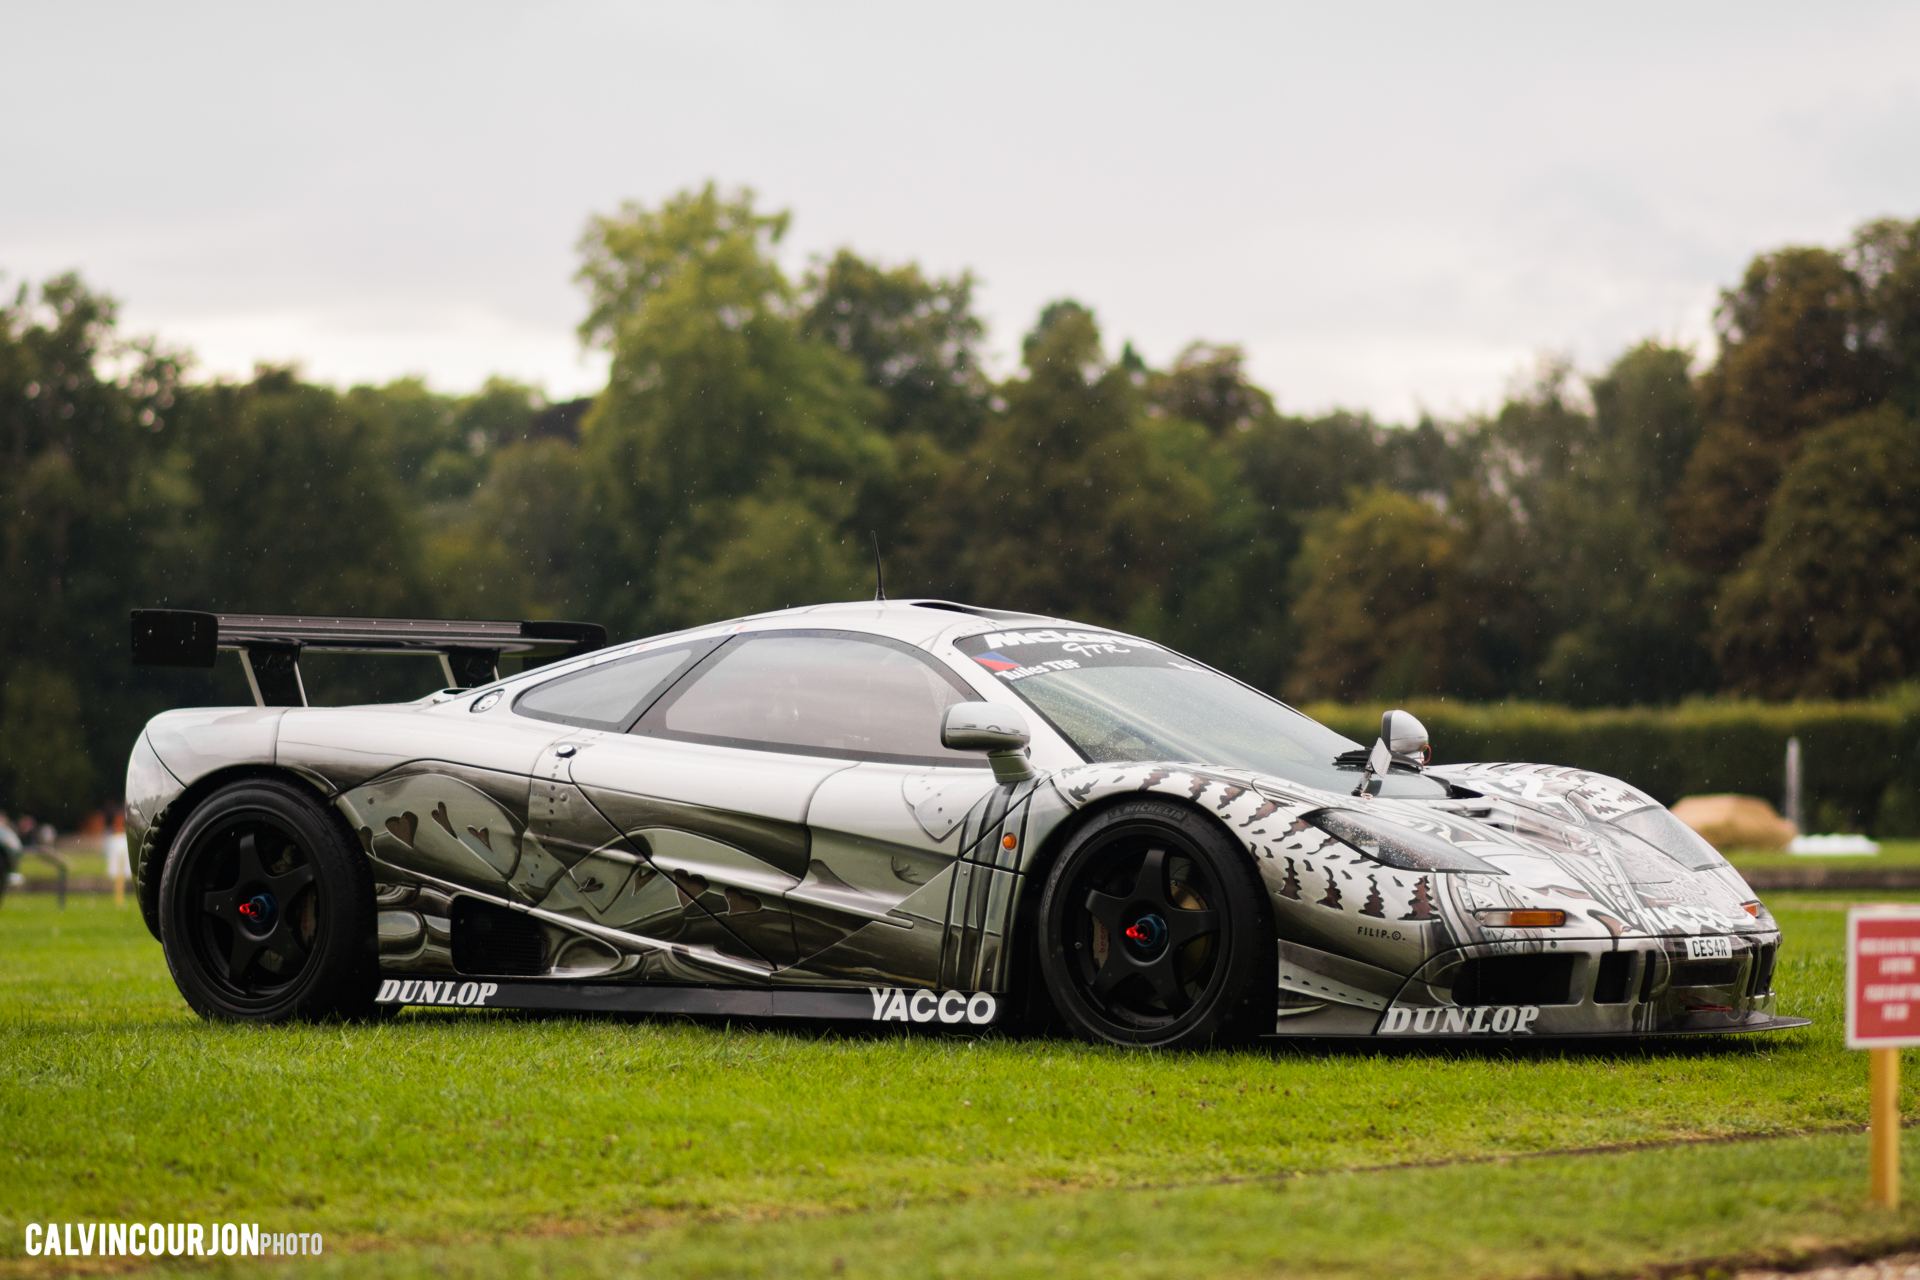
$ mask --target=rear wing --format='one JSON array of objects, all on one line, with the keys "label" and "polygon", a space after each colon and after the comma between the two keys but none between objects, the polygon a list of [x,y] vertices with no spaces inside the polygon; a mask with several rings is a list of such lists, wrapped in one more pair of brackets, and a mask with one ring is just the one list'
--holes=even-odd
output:
[{"label": "rear wing", "polygon": [[473,687],[498,680],[498,663],[503,654],[540,654],[548,660],[594,651],[607,645],[607,630],[598,624],[562,621],[455,621],[222,614],[180,610],[132,610],[131,621],[132,660],[136,665],[211,668],[220,650],[238,651],[257,706],[305,706],[307,702],[299,670],[299,656],[305,649],[344,653],[438,655],[448,686]]}]

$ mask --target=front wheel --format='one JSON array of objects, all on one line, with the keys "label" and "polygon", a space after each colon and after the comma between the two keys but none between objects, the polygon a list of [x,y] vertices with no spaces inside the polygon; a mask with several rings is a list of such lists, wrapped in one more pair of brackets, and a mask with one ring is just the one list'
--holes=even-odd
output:
[{"label": "front wheel", "polygon": [[364,1014],[370,1009],[377,973],[370,870],[359,850],[317,801],[294,785],[270,780],[250,780],[229,785],[206,798],[185,822],[161,880],[161,940],[171,973],[190,1006],[209,1019],[270,1022]]},{"label": "front wheel", "polygon": [[1242,850],[1212,822],[1194,811],[1160,801],[1129,801],[1104,811],[1076,832],[1051,871],[1041,901],[1038,939],[1042,971],[1054,1005],[1076,1032],[1089,1040],[1138,1047],[1186,1048],[1245,1037],[1271,1022],[1276,949],[1263,885]]}]

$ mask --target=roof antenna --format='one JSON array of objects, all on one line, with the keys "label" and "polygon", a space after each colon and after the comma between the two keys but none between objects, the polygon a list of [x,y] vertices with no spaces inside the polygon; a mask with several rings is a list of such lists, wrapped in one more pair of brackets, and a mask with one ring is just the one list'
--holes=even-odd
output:
[{"label": "roof antenna", "polygon": [[876,577],[876,591],[874,601],[885,601],[884,580],[877,531],[870,531],[873,545]]}]

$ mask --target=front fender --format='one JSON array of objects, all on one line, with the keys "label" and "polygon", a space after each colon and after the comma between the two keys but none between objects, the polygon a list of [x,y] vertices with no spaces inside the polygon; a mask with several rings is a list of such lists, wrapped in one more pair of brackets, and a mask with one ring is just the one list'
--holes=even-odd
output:
[{"label": "front fender", "polygon": [[[1302,828],[1325,841],[1323,833],[1299,822],[1301,815],[1324,806],[1325,800],[1287,798],[1276,788],[1260,789],[1252,774],[1180,764],[1104,764],[1072,768],[1050,775],[1047,802],[1036,796],[1035,819],[1049,810],[1058,817],[1048,826],[1049,837],[1073,815],[1126,797],[1155,796],[1178,800],[1214,818],[1248,854],[1268,890],[1281,935],[1290,934],[1289,918],[1299,907],[1299,877],[1278,856],[1288,841],[1298,842]],[[1043,846],[1051,852],[1051,837],[1044,846],[1036,840],[1028,858],[1037,859]]]},{"label": "front fender", "polygon": [[1291,830],[1293,821],[1302,813],[1324,806],[1322,801],[1283,800],[1255,788],[1253,776],[1236,770],[1220,770],[1180,764],[1095,764],[1055,772],[1048,779],[1066,807],[1078,811],[1122,795],[1155,794],[1180,799],[1217,818],[1256,858]]}]

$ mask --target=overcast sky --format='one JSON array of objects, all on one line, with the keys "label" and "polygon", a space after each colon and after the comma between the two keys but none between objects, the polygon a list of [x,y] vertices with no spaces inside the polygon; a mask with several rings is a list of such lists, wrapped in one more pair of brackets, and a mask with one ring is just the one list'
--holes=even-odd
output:
[{"label": "overcast sky", "polygon": [[574,245],[587,216],[714,179],[793,212],[789,266],[841,247],[942,272],[974,270],[1000,371],[1044,302],[1068,295],[1093,307],[1114,350],[1126,338],[1159,363],[1196,338],[1241,344],[1285,410],[1361,407],[1394,420],[1487,407],[1540,350],[1565,350],[1593,369],[1643,335],[1705,341],[1716,296],[1755,252],[1787,242],[1837,243],[1863,219],[1920,216],[1920,5],[963,5],[891,4],[0,5],[0,268],[12,284],[72,267],[123,301],[127,324],[197,352],[202,372],[247,373],[255,360],[299,360],[312,377],[343,383],[421,372],[440,390],[468,390],[493,371],[541,383],[557,398],[597,389],[605,364],[578,351]]}]

